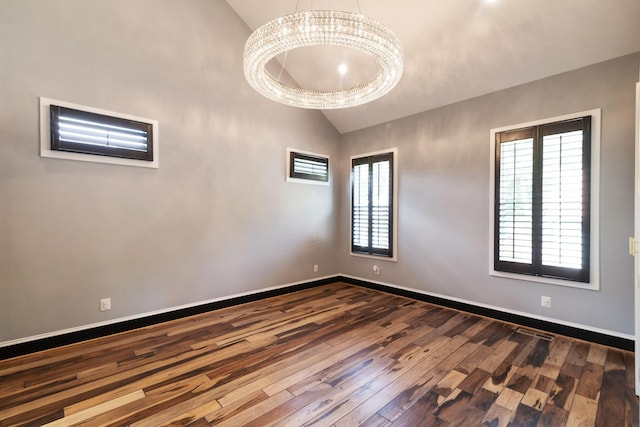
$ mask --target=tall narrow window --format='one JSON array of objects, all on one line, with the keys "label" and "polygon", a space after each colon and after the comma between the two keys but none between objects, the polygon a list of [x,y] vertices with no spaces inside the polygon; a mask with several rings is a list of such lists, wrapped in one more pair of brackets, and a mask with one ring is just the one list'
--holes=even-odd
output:
[{"label": "tall narrow window", "polygon": [[577,118],[496,133],[496,157],[494,215],[494,270],[582,282],[590,282],[591,176],[591,116]]},{"label": "tall narrow window", "polygon": [[363,157],[352,158],[352,188],[351,249],[352,253],[382,256],[392,258],[394,254],[394,181],[394,152],[387,152]]}]

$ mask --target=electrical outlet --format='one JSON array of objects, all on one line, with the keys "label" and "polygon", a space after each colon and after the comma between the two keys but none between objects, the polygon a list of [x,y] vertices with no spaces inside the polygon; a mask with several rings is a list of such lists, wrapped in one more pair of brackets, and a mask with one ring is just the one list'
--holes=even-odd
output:
[{"label": "electrical outlet", "polygon": [[378,266],[376,265],[373,266],[373,271],[375,275],[380,275],[380,270]]},{"label": "electrical outlet", "polygon": [[319,267],[318,264],[314,264],[313,269],[314,272],[318,272]]},{"label": "electrical outlet", "polygon": [[107,311],[111,309],[111,300],[110,298],[100,299],[100,311]]},{"label": "electrical outlet", "polygon": [[551,308],[551,297],[547,296],[542,296],[541,299],[541,307],[547,308]]}]

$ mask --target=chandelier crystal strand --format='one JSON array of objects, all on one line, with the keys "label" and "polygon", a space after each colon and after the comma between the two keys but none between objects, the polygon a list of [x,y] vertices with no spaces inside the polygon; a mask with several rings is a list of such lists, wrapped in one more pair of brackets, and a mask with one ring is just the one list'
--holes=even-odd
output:
[{"label": "chandelier crystal strand", "polygon": [[[400,80],[403,69],[403,55],[400,41],[394,33],[376,21],[363,15],[340,11],[322,10],[311,10],[281,17],[267,23],[252,33],[244,47],[244,71],[246,79],[253,88],[267,98],[284,104],[302,108],[317,109],[333,109],[357,106],[374,100],[389,92]],[[376,60],[380,68],[377,74],[371,79],[348,89],[323,91],[305,89],[286,85],[273,78],[266,69],[267,63],[275,57],[292,49],[320,45],[338,46],[354,49],[369,55]]]}]

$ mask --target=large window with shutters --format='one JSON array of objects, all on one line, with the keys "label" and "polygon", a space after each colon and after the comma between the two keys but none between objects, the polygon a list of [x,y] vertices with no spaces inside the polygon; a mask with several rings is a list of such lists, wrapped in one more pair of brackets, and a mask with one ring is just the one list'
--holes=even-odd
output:
[{"label": "large window with shutters", "polygon": [[396,259],[395,243],[396,239],[396,165],[397,149],[357,156],[351,158],[351,254],[359,255],[385,257],[392,260]]},{"label": "large window with shutters", "polygon": [[[492,132],[494,164],[493,195],[493,248],[492,267],[494,271],[535,277],[544,280],[565,281],[581,284],[598,283],[593,276],[592,264],[594,220],[592,216],[594,199],[592,156],[594,131],[592,114],[584,114],[576,117],[572,116]],[[599,124],[599,110],[596,118]]]}]

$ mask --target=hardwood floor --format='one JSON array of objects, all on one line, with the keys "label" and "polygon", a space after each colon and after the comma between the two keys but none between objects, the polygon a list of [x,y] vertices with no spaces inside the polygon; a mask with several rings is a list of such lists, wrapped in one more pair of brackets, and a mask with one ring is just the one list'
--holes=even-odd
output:
[{"label": "hardwood floor", "polygon": [[633,391],[633,353],[548,334],[536,334],[513,325],[351,285],[338,283],[217,311],[0,362],[0,425],[120,425],[143,426],[181,425],[200,426],[454,426],[638,426],[638,400]]}]

